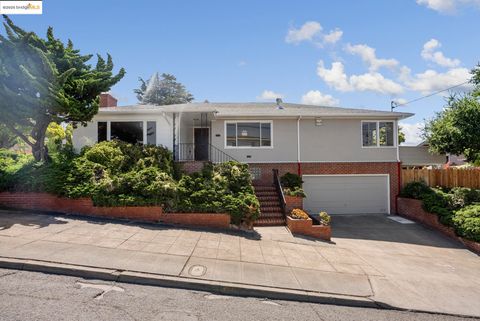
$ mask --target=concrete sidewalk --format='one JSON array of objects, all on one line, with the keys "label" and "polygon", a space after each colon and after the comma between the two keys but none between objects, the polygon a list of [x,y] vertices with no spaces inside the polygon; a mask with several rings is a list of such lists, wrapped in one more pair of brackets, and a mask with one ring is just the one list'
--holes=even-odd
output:
[{"label": "concrete sidewalk", "polygon": [[[12,211],[0,211],[0,255],[8,264],[8,258],[24,260],[36,260],[31,265],[59,263],[63,266],[76,266],[106,269],[120,273],[129,272],[131,277],[136,276],[140,279],[170,277],[169,281],[201,281],[199,285],[238,288],[244,288],[243,294],[253,293],[254,289],[282,293],[285,297],[300,298],[299,294],[318,295],[319,298],[332,298],[361,305],[387,305],[397,308],[468,315],[480,316],[478,301],[480,294],[480,258],[462,248],[447,242],[448,247],[440,247],[360,239],[349,239],[347,233],[330,243],[292,236],[284,227],[258,228],[253,235],[237,232],[207,231],[114,221],[88,219],[77,217],[54,216]],[[433,233],[417,226],[421,233]],[[402,224],[391,221],[400,229]]]}]

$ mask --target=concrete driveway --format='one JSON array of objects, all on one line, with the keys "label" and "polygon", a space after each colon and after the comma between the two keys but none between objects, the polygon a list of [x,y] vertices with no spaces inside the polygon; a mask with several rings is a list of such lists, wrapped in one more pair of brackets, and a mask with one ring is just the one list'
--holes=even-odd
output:
[{"label": "concrete driveway", "polygon": [[383,216],[334,216],[333,221],[333,242],[325,242],[292,235],[285,227],[271,227],[257,228],[254,235],[230,231],[215,231],[68,216],[39,214],[34,212],[0,210],[0,263],[10,260],[26,260],[37,265],[54,263],[72,266],[75,270],[97,268],[117,276],[119,281],[141,274],[153,278],[169,277],[182,282],[204,282],[210,286],[232,286],[244,293],[259,291],[281,292],[283,298],[297,299],[301,296],[331,298],[369,306],[373,304],[413,310],[480,316],[480,261],[479,257],[435,232],[414,224],[401,224]]},{"label": "concrete driveway", "polygon": [[428,307],[435,307],[436,311],[446,312],[461,311],[465,314],[480,315],[480,257],[466,249],[460,244],[446,237],[439,233],[407,220],[400,219],[404,224],[395,221],[384,215],[351,215],[347,216],[336,216],[332,218],[333,240],[337,247],[347,249],[358,255],[381,272],[382,276],[370,276],[375,299],[399,307],[424,310]]}]

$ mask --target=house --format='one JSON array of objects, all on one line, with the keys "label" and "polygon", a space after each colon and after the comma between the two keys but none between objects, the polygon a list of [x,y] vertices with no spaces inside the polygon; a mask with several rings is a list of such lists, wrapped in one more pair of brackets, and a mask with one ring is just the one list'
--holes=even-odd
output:
[{"label": "house", "polygon": [[440,168],[446,164],[448,160],[447,154],[436,154],[429,151],[429,144],[424,141],[415,146],[400,146],[399,149],[400,157],[402,164],[402,168],[423,167],[435,167]]},{"label": "house", "polygon": [[78,150],[85,145],[116,138],[130,142],[163,145],[172,150],[176,161],[183,162],[185,170],[194,170],[206,161],[217,163],[232,160],[248,163],[256,185],[271,185],[273,178],[272,169],[278,169],[280,175],[287,172],[297,173],[302,176],[307,197],[304,201],[304,209],[313,212],[324,210],[332,214],[396,213],[395,197],[399,194],[401,162],[398,135],[398,121],[414,115],[409,113],[332,107],[326,107],[284,103],[278,99],[277,103],[194,103],[163,106],[140,105],[116,107],[114,102],[109,106],[100,108],[99,112],[87,126],[76,129],[73,138],[74,146]]}]

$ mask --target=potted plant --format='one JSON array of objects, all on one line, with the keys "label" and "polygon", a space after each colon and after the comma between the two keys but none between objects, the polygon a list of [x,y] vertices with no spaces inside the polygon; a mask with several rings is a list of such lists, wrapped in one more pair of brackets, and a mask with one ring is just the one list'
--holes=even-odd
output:
[{"label": "potted plant", "polygon": [[285,198],[287,212],[289,212],[296,208],[303,209],[303,200],[306,196],[302,188],[303,181],[299,175],[288,172],[280,178]]},{"label": "potted plant", "polygon": [[326,212],[322,212],[319,214],[320,220],[315,219],[314,221],[304,210],[297,208],[293,209],[287,217],[287,226],[292,233],[304,235],[329,241],[331,237],[330,216]]}]

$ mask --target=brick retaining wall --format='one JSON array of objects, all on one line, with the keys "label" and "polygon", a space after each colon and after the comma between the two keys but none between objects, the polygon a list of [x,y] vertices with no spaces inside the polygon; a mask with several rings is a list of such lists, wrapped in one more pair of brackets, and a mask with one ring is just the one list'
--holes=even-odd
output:
[{"label": "brick retaining wall", "polygon": [[162,206],[147,206],[107,207],[94,206],[92,200],[87,198],[77,199],[72,199],[60,197],[46,193],[18,193],[0,192],[0,205],[7,207],[23,209],[47,211],[71,214],[77,214],[100,217],[128,219],[175,224],[220,228],[229,228],[230,224],[230,215],[225,213],[164,213]]},{"label": "brick retaining wall", "polygon": [[426,211],[423,209],[421,200],[402,198],[398,197],[398,210],[399,214],[413,220],[439,231],[443,234],[449,237],[457,240],[464,244],[468,248],[474,252],[480,255],[480,243],[476,242],[457,236],[453,228],[442,224],[439,220],[437,215]]}]

